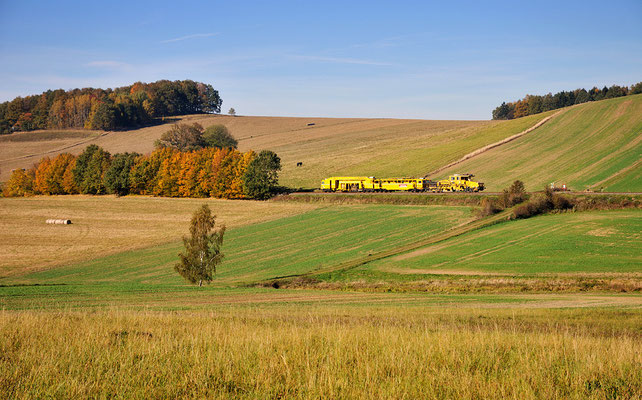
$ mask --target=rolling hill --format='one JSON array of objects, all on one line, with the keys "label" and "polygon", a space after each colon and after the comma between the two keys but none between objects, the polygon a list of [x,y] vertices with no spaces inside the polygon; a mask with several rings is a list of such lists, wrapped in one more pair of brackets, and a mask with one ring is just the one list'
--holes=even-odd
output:
[{"label": "rolling hill", "polygon": [[489,190],[498,190],[508,186],[515,178],[525,181],[527,190],[539,190],[549,183],[565,184],[573,190],[600,190],[616,192],[642,192],[642,94],[625,97],[589,103],[567,108],[541,127],[531,133],[444,170],[442,174],[469,171],[473,172],[485,182]]},{"label": "rolling hill", "polygon": [[[328,174],[340,175],[345,174],[389,176],[421,176],[476,149],[527,129],[549,114],[540,114],[512,121],[442,121],[375,119],[294,118],[284,117],[237,117],[208,115],[186,116],[180,120],[187,123],[197,122],[206,127],[215,124],[225,124],[238,140],[240,151],[269,149],[275,151],[282,159],[281,184],[293,187],[317,188],[320,180]],[[167,124],[130,131],[110,132],[34,132],[13,134],[0,138],[0,180],[7,179],[12,169],[29,167],[44,156],[53,156],[62,152],[81,153],[88,144],[96,144],[113,153],[132,151],[143,153],[152,152],[154,141],[168,129]],[[296,167],[297,162],[303,162],[303,167]]]},{"label": "rolling hill", "polygon": [[[324,266],[338,263],[373,252],[389,249],[428,237],[471,219],[470,207],[454,206],[426,206],[350,205],[314,209],[299,215],[288,216],[266,223],[255,223],[229,230],[226,234],[225,268],[217,273],[216,284],[240,284],[289,275],[306,273]],[[175,234],[172,242],[131,251],[126,251],[74,265],[64,266],[28,275],[25,282],[74,283],[80,284],[97,283],[111,285],[130,284],[165,284],[182,285],[182,280],[173,270],[177,252],[181,252],[182,242],[175,241],[181,234]],[[274,212],[291,213],[302,209],[272,203]],[[231,212],[227,206],[222,211]],[[220,208],[221,204],[211,204]],[[256,212],[248,210],[248,214]]]},{"label": "rolling hill", "polygon": [[[321,179],[329,175],[408,176],[422,176],[436,170],[429,178],[440,179],[451,173],[473,172],[492,191],[500,190],[516,179],[524,180],[528,190],[538,190],[549,183],[567,184],[571,189],[642,192],[642,94],[625,97],[589,103],[508,121],[428,121],[424,120],[268,117],[235,117],[219,115],[195,115],[183,117],[180,121],[190,123],[197,122],[207,127],[213,124],[225,124],[238,140],[240,151],[269,149],[275,151],[282,159],[281,184],[291,187],[317,188]],[[12,169],[28,167],[45,155],[50,156],[66,151],[78,154],[90,143],[98,144],[113,153],[131,151],[144,153],[152,151],[154,141],[170,127],[166,124],[131,131],[109,132],[29,132],[0,137],[0,180],[6,179]],[[459,162],[462,157],[525,131],[544,120],[548,122],[518,138]]]},{"label": "rolling hill", "polygon": [[498,275],[577,275],[631,273],[640,274],[642,258],[637,250],[641,244],[642,214],[639,210],[617,210],[593,212],[549,215],[495,225],[435,244],[370,263],[354,269],[345,274],[341,279],[368,279],[372,280],[391,279],[419,279],[433,275],[489,276]]},{"label": "rolling hill", "polygon": [[[192,199],[154,198],[138,196],[121,197],[76,195],[72,196],[40,196],[21,198],[0,198],[0,254],[4,254],[0,261],[0,278],[9,277],[115,253],[121,253],[169,242],[176,243],[188,231],[190,218],[195,209],[206,202],[217,216],[217,223],[233,228],[302,213],[318,207],[314,205],[251,201],[237,201],[210,199]],[[48,225],[43,222],[50,218],[60,218],[71,219],[72,225]]]},{"label": "rolling hill", "polygon": [[[480,227],[471,222],[471,208],[461,206],[406,206],[369,204],[365,205],[335,205],[305,210],[283,209],[281,218],[249,225],[237,225],[226,234],[225,261],[220,267],[213,285],[217,287],[242,286],[279,278],[307,276],[323,282],[353,285],[357,283],[393,288],[410,283],[420,284],[429,278],[446,282],[450,279],[539,279],[557,284],[558,279],[571,280],[575,284],[585,278],[628,279],[627,285],[639,285],[641,258],[637,251],[641,238],[639,234],[642,223],[640,212],[636,209],[549,215]],[[102,291],[124,293],[172,287],[175,291],[185,287],[181,278],[173,271],[176,255],[182,248],[182,243],[175,240],[31,273],[24,268],[17,274],[0,279],[1,283],[35,285],[71,285],[79,288],[100,287]],[[459,235],[418,247],[413,245],[467,225],[472,227]],[[377,258],[383,252],[391,255],[384,258]]]}]

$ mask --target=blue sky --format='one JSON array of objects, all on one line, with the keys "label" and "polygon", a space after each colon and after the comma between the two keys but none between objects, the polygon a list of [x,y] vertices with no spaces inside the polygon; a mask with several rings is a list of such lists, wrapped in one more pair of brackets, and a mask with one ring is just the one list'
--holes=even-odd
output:
[{"label": "blue sky", "polygon": [[124,86],[139,81],[190,79],[212,84],[222,95],[224,112],[233,107],[242,115],[417,118],[436,119],[490,119],[492,109],[505,100],[515,100],[527,94],[540,94],[596,85],[628,85],[642,81],[642,1],[535,1],[531,2],[457,1],[261,1],[155,2],[113,0],[109,2],[77,1],[0,1],[0,101],[57,88]]}]

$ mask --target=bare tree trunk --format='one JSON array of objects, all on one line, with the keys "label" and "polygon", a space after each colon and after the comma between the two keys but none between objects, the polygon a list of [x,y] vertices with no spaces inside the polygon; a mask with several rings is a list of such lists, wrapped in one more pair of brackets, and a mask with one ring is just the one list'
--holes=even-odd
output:
[{"label": "bare tree trunk", "polygon": [[199,287],[203,286],[202,285],[202,280],[199,280]]}]

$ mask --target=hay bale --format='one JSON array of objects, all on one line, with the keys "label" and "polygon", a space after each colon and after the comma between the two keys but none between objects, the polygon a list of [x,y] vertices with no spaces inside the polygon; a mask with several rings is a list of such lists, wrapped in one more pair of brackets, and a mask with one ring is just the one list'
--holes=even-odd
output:
[{"label": "hay bale", "polygon": [[46,222],[48,224],[63,224],[65,225],[73,223],[68,219],[47,219]]}]

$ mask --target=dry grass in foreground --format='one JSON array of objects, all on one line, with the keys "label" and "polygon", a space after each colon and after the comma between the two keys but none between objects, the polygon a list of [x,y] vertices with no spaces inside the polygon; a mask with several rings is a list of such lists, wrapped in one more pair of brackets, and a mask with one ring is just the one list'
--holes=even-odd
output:
[{"label": "dry grass in foreground", "polygon": [[[241,201],[206,199],[182,199],[130,196],[117,198],[112,196],[80,196],[40,196],[25,198],[0,198],[0,254],[4,254],[0,261],[0,277],[15,276],[47,268],[106,255],[178,240],[188,232],[190,216],[202,203],[207,203],[221,222],[232,228],[248,224],[266,221],[307,211],[316,207],[312,205],[249,201]],[[44,222],[50,218],[72,219],[72,225],[48,225]]]},{"label": "dry grass in foreground", "polygon": [[332,398],[449,398],[590,399],[639,398],[642,391],[642,360],[640,331],[641,315],[638,311],[594,310],[455,310],[398,309],[390,310],[343,308],[317,311],[233,309],[210,313],[166,314],[116,311],[72,313],[0,312],[0,397],[5,398]]}]

